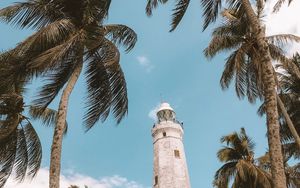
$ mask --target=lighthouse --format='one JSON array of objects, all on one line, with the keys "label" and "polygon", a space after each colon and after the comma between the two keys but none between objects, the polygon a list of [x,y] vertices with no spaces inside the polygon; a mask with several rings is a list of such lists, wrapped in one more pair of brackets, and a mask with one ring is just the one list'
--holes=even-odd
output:
[{"label": "lighthouse", "polygon": [[162,103],[157,111],[157,121],[154,125],[152,129],[154,155],[153,178],[153,188],[191,188],[190,184],[188,171],[185,154],[184,150],[183,137],[184,132],[182,123],[176,120],[175,112],[168,103]]}]

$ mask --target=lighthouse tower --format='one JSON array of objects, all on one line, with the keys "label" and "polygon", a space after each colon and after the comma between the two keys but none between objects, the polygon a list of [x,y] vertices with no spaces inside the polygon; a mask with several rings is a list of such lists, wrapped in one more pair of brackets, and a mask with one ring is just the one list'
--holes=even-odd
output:
[{"label": "lighthouse tower", "polygon": [[152,129],[152,133],[154,149],[153,188],[190,188],[190,184],[188,171],[184,149],[183,140],[183,133],[184,133],[182,124],[177,121],[175,117],[175,113],[168,103],[162,103],[159,108],[157,112],[157,116],[158,122],[154,125]]}]

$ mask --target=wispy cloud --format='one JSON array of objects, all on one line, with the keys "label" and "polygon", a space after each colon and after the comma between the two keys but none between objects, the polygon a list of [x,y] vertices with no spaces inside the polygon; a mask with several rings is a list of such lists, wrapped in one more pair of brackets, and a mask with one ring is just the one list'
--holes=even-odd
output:
[{"label": "wispy cloud", "polygon": [[150,73],[155,67],[154,66],[149,59],[149,58],[143,55],[144,56],[137,56],[137,58],[136,58],[140,66],[142,66],[146,71],[146,72]]},{"label": "wispy cloud", "polygon": [[149,111],[148,116],[150,118],[155,121],[157,120],[157,118],[156,114],[160,106],[160,104],[157,104],[156,106]]},{"label": "wispy cloud", "polygon": [[[272,13],[272,12],[274,5],[277,1],[275,0],[273,1],[267,1],[266,4],[266,10],[265,8],[266,15],[265,20],[264,18],[266,25],[266,31],[268,35],[281,34],[293,34],[299,36],[300,36],[300,26],[299,21],[300,13],[300,1],[293,1],[290,6],[287,6],[287,2],[283,5],[278,13]],[[287,51],[290,56],[297,51],[300,51],[300,45],[298,44],[292,44],[286,48]]]},{"label": "wispy cloud", "polygon": [[[146,188],[146,187],[134,181],[131,181],[124,177],[118,176],[120,175],[116,175],[109,177],[103,177],[96,179],[89,176],[77,173],[73,171],[69,171],[68,174],[63,175],[61,176],[60,187],[64,188],[68,188],[71,185],[77,185],[81,188],[83,188],[85,184],[86,185],[90,188]],[[12,180],[8,180],[8,181],[5,187],[8,188],[47,188],[48,186],[48,177],[49,173],[48,169],[44,168],[42,168],[39,172],[36,178],[35,177],[32,181],[26,180],[25,181],[25,182],[17,184],[17,183]]]}]

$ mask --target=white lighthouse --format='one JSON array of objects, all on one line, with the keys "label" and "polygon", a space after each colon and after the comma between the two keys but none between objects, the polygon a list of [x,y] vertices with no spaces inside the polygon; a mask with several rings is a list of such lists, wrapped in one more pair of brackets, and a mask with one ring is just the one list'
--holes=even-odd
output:
[{"label": "white lighthouse", "polygon": [[154,157],[153,188],[190,188],[190,184],[188,171],[184,149],[183,140],[183,136],[184,132],[182,123],[181,123],[176,120],[175,113],[168,103],[162,103],[159,108],[157,112],[157,116],[158,122],[153,125],[152,132],[154,151]]}]

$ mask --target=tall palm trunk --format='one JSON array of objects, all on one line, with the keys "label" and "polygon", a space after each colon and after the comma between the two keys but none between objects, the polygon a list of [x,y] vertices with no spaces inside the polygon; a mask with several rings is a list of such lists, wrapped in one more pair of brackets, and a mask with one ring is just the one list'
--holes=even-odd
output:
[{"label": "tall palm trunk", "polygon": [[70,78],[64,90],[63,91],[59,105],[58,112],[58,116],[55,129],[54,132],[52,145],[51,150],[51,154],[49,180],[49,188],[59,188],[60,180],[61,157],[63,133],[65,129],[65,125],[67,114],[67,110],[69,97],[80,75],[82,68],[82,62],[79,62],[73,73]]},{"label": "tall palm trunk", "polygon": [[255,13],[249,1],[250,0],[242,0],[243,7],[245,8],[245,13],[249,19],[250,25],[256,37],[258,45],[258,49],[261,53],[261,61],[263,64],[263,70],[264,98],[266,106],[267,123],[268,135],[268,140],[271,162],[271,170],[273,182],[273,188],[286,188],[286,181],[284,169],[283,158],[280,138],[279,115],[278,116],[277,99],[276,84],[273,72],[273,68],[270,54],[268,46],[265,40],[265,29],[261,26],[260,22]]},{"label": "tall palm trunk", "polygon": [[[294,124],[290,118],[290,116],[287,111],[286,108],[279,95],[277,95],[277,101],[279,108],[281,111],[282,115],[283,115],[287,125],[291,133],[295,140],[295,142],[299,149],[300,149],[300,139],[299,135],[296,130]],[[283,66],[288,70],[292,69],[293,73],[300,79],[300,71],[299,71],[297,66],[293,63],[289,64],[285,63],[283,63]],[[275,69],[274,72],[275,74]]]},{"label": "tall palm trunk", "polygon": [[289,129],[292,135],[293,136],[298,147],[299,150],[300,148],[300,138],[291,119],[290,118],[290,117],[284,105],[284,104],[278,95],[277,96],[277,101],[280,109],[285,119]]}]

